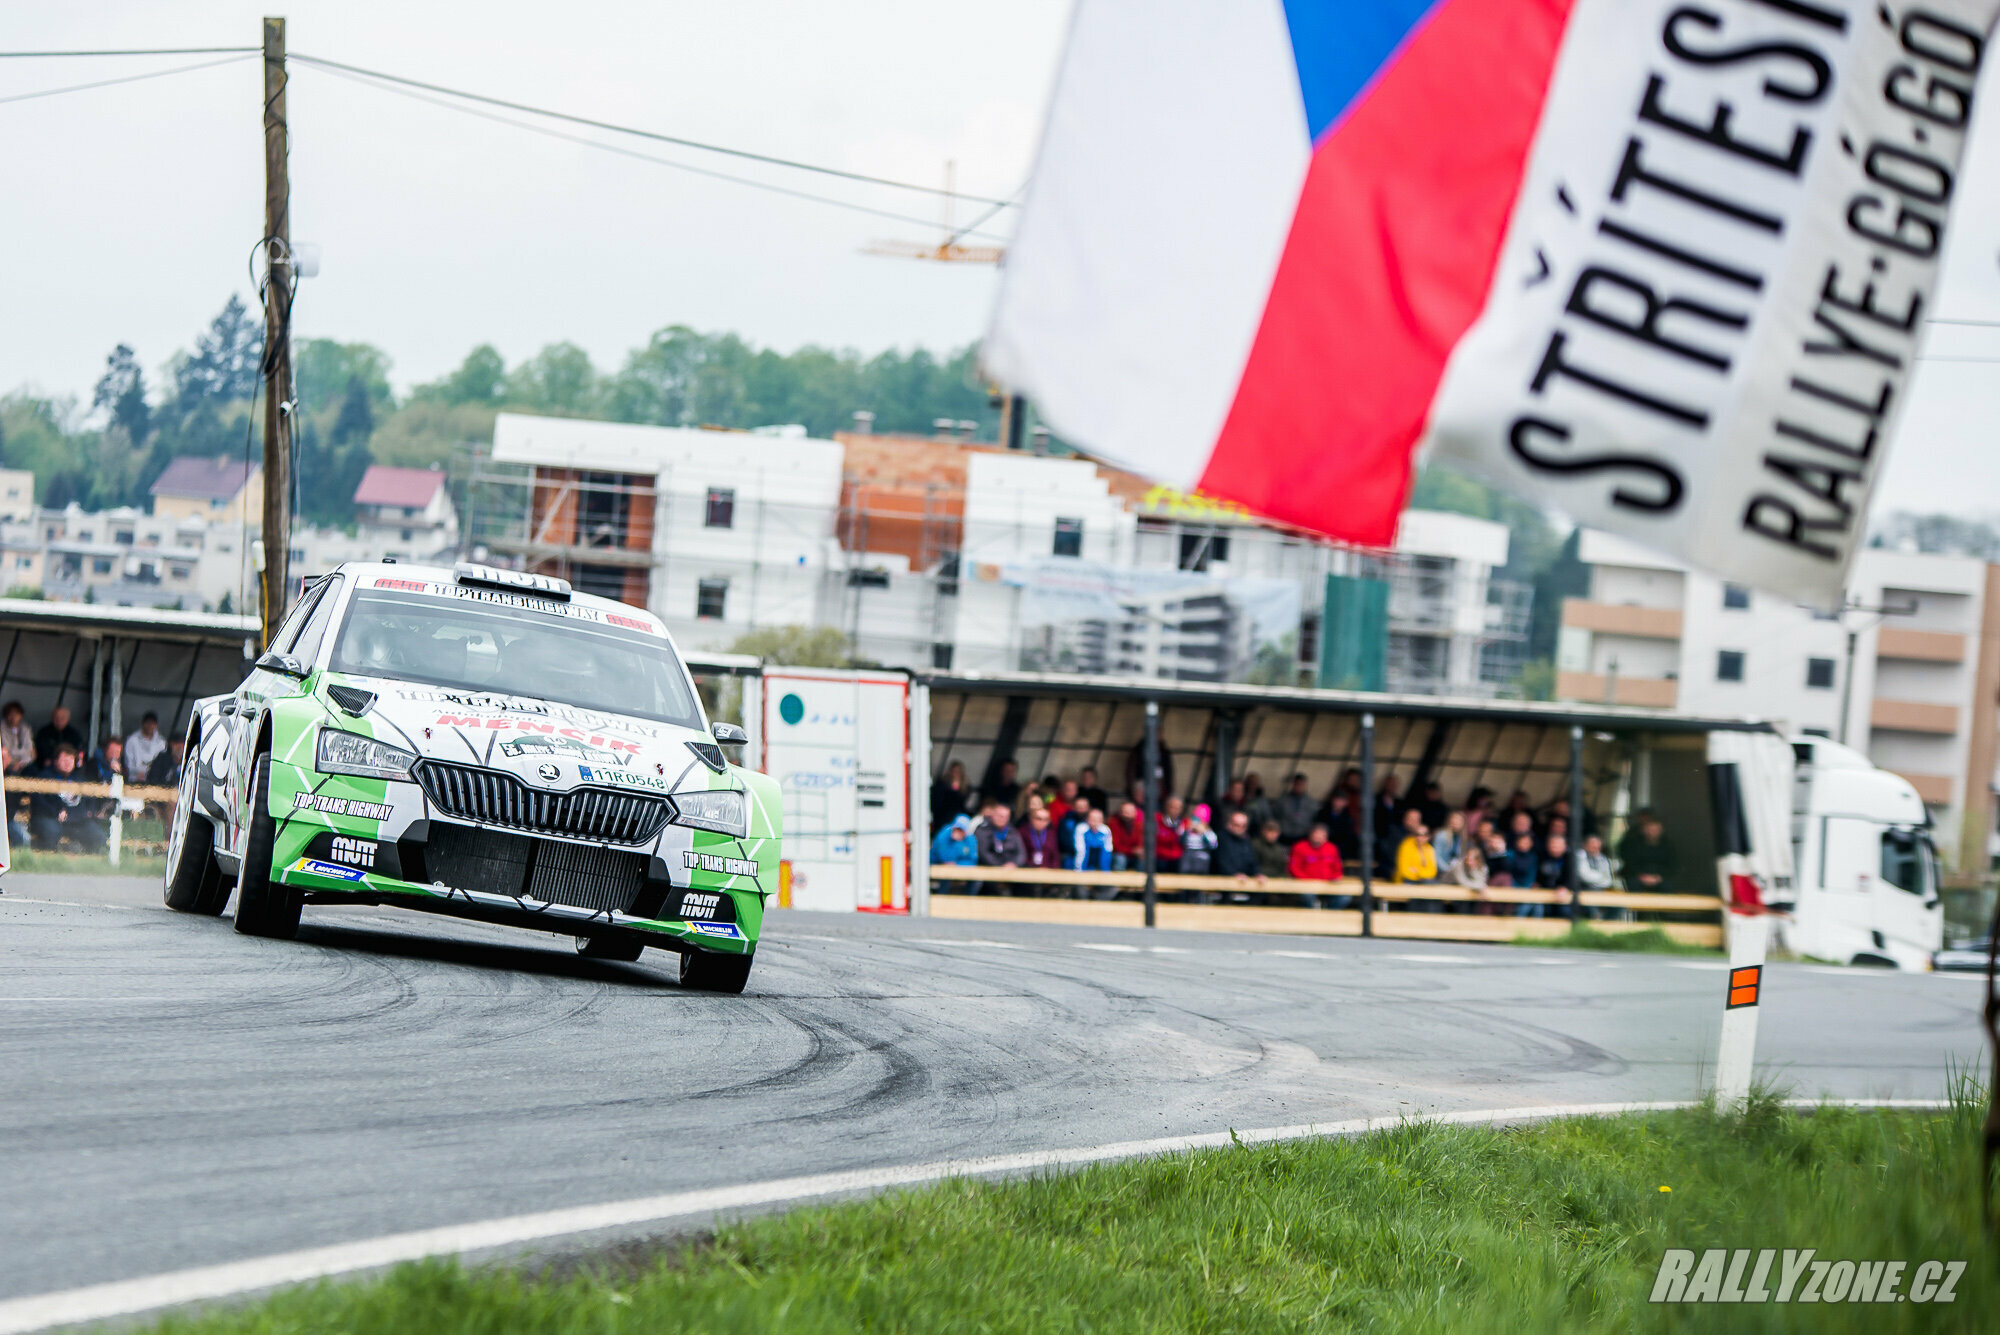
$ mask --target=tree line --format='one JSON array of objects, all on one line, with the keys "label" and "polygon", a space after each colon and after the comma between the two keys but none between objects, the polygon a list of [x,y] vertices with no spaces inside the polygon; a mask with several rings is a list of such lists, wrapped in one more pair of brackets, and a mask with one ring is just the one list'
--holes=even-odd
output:
[{"label": "tree line", "polygon": [[[351,497],[369,463],[444,467],[464,445],[491,443],[494,416],[502,410],[659,425],[740,427],[797,423],[821,438],[848,427],[856,410],[871,411],[878,431],[928,433],[938,418],[976,422],[978,438],[993,439],[998,423],[970,345],[941,356],[920,348],[874,354],[807,346],[790,353],[756,347],[738,336],[672,325],[657,332],[614,371],[600,371],[575,343],[556,342],[511,367],[492,345],[476,346],[452,372],[397,396],[390,382],[391,358],[372,343],[303,338],[294,346],[298,493],[301,518],[329,526],[352,521]],[[175,352],[152,380],[133,346],[114,347],[88,401],[19,390],[0,399],[0,465],[33,471],[40,504],[98,509],[149,504],[151,485],[176,457],[261,457],[262,322],[234,294],[189,348]]]}]

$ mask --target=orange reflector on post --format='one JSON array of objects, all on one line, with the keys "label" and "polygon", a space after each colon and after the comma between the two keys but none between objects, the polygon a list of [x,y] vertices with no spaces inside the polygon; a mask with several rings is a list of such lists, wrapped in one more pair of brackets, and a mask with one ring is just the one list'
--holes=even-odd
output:
[{"label": "orange reflector on post", "polygon": [[1761,965],[1731,969],[1730,973],[1726,1009],[1758,1005],[1761,978]]},{"label": "orange reflector on post", "polygon": [[879,902],[882,909],[894,908],[893,883],[893,875],[894,861],[892,856],[884,855],[879,859],[880,871]]},{"label": "orange reflector on post", "polygon": [[778,868],[778,907],[789,909],[792,905],[793,866],[790,860],[780,860]]}]

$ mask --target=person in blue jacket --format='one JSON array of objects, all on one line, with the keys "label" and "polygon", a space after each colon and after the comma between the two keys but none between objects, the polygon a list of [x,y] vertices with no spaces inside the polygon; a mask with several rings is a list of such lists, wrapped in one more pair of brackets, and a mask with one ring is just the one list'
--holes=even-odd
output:
[{"label": "person in blue jacket", "polygon": [[971,822],[968,816],[960,815],[939,831],[931,846],[929,859],[933,865],[948,865],[969,866],[977,863],[977,846],[971,830]]},{"label": "person in blue jacket", "polygon": [[[1075,871],[1111,870],[1113,866],[1112,838],[1102,810],[1093,808],[1087,814],[1085,820],[1074,825],[1070,846],[1065,849],[1064,865]],[[1110,887],[1094,887],[1098,898],[1110,898],[1116,891]],[[1076,892],[1077,898],[1092,898],[1093,888],[1079,887]]]}]

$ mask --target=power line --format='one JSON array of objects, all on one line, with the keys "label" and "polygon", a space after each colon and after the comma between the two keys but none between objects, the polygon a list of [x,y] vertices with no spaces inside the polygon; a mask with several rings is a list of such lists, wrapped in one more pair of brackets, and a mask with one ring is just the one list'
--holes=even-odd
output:
[{"label": "power line", "polygon": [[258,54],[262,49],[254,46],[229,46],[221,47],[73,50],[19,51],[0,51],[0,59],[142,56],[209,54]]},{"label": "power line", "polygon": [[1925,321],[1931,324],[1993,328],[2000,328],[2000,320],[1990,319],[1953,318],[1931,317]]},{"label": "power line", "polygon": [[250,55],[236,55],[221,59],[134,75],[1,97],[0,105],[117,85],[132,83],[239,63],[250,58]]},{"label": "power line", "polygon": [[[326,72],[369,87],[509,127],[703,177],[738,184],[792,198],[829,205],[854,212],[920,226],[935,226],[935,219],[928,220],[667,159],[585,137],[480,110],[374,81],[374,76],[348,74],[326,62],[312,62],[326,67]],[[986,233],[976,234],[988,239],[1005,241]],[[292,60],[305,61],[304,57],[293,55]]]},{"label": "power line", "polygon": [[344,71],[452,97],[683,147],[870,184],[935,195],[949,195],[975,203],[1005,205],[1007,201],[959,194],[936,187],[895,180],[709,143],[575,115],[439,85],[294,52],[289,59],[326,69]]}]

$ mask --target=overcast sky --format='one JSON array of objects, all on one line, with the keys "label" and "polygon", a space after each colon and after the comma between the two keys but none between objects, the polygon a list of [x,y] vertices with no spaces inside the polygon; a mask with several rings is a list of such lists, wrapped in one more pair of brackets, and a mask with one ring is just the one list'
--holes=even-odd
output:
[{"label": "overcast sky", "polygon": [[[585,346],[604,370],[667,323],[738,332],[760,345],[953,348],[979,336],[996,278],[990,266],[928,264],[861,254],[873,238],[934,239],[936,224],[870,218],[537,136],[294,64],[291,89],[293,236],[323,247],[323,271],[301,289],[295,334],[375,342],[391,355],[399,388],[440,375],[485,341],[513,362],[563,338]],[[898,179],[941,184],[948,160],[968,194],[1009,195],[1025,179],[1066,21],[1069,0],[591,0],[151,2],[96,0],[83,4],[0,6],[0,49],[256,44],[267,8],[287,13],[291,50],[602,119]],[[150,369],[190,342],[231,291],[247,293],[246,260],[263,221],[259,72],[255,59],[157,80],[0,105],[0,152],[8,204],[0,213],[0,393],[22,386],[86,396],[112,345],[130,342]],[[1878,505],[1969,512],[2000,512],[2000,362],[1925,362]],[[1937,314],[2000,321],[2000,91],[1989,74]],[[847,184],[622,138],[622,146],[929,220],[939,213],[935,197]],[[205,60],[0,61],[0,97]],[[1932,327],[1930,354],[2000,357],[2000,328]]]}]

